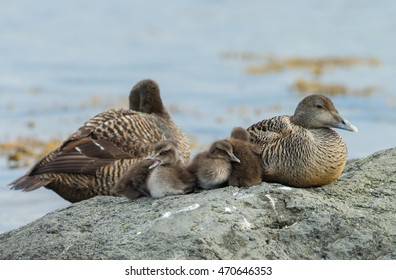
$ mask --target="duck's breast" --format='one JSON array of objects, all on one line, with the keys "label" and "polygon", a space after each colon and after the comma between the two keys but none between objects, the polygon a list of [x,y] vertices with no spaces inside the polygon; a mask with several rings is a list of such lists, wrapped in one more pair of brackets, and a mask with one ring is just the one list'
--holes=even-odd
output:
[{"label": "duck's breast", "polygon": [[273,141],[269,141],[266,145],[263,145],[262,160],[264,171],[268,179],[274,181],[297,187],[305,187],[325,185],[338,178],[341,174],[345,165],[347,152],[346,147],[341,137],[334,131],[330,129],[319,129],[309,130],[295,126],[292,131]]}]

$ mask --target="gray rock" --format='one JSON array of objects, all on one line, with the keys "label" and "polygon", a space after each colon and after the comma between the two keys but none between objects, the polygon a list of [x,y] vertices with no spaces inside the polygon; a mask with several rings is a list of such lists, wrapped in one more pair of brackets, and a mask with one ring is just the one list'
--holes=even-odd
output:
[{"label": "gray rock", "polygon": [[23,227],[0,235],[0,259],[396,259],[396,149],[390,149],[373,154],[367,158],[349,162],[342,177],[332,184],[324,187],[308,189],[289,188],[278,184],[264,184],[246,189],[230,187],[181,196],[166,197],[161,199],[142,198],[135,201],[112,197],[97,197],[49,214]]}]

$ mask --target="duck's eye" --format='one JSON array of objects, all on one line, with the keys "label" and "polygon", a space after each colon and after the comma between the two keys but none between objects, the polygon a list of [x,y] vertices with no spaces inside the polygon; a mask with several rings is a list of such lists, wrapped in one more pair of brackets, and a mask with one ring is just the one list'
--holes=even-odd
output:
[{"label": "duck's eye", "polygon": [[171,151],[169,150],[164,150],[160,152],[159,155],[165,155]]},{"label": "duck's eye", "polygon": [[321,109],[323,109],[323,106],[319,104],[318,105],[317,103],[316,108]]}]

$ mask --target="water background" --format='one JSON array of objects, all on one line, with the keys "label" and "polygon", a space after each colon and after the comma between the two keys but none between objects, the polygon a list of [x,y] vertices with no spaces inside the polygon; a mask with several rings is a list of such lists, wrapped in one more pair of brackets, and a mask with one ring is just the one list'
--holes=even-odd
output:
[{"label": "water background", "polygon": [[[163,101],[171,109],[173,119],[189,136],[195,144],[194,154],[215,139],[227,137],[234,126],[247,126],[263,119],[282,114],[292,114],[301,96],[289,88],[296,79],[310,76],[302,70],[281,72],[264,75],[251,75],[246,73],[246,67],[260,62],[225,58],[225,54],[246,52],[274,56],[280,58],[341,56],[374,57],[381,62],[376,68],[365,65],[330,70],[320,79],[324,82],[340,82],[351,88],[375,87],[374,93],[368,96],[352,95],[338,96],[331,98],[341,114],[360,129],[358,134],[339,131],[348,146],[350,159],[364,157],[376,151],[395,146],[396,132],[396,35],[396,1],[346,0],[321,1],[313,0],[248,1],[196,0],[153,1],[101,0],[70,1],[26,0],[0,0],[0,142],[26,137],[45,139],[64,139],[95,114],[114,107],[126,107],[130,88],[138,81],[145,78],[155,79],[160,85]],[[6,185],[26,172],[28,168],[8,169],[5,158],[0,158],[0,233],[13,229],[69,204],[51,191],[42,189],[29,193],[10,191]]]}]

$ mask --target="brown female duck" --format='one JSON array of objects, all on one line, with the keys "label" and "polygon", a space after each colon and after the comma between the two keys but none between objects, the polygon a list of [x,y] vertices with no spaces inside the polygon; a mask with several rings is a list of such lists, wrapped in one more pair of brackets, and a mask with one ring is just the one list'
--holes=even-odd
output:
[{"label": "brown female duck", "polygon": [[158,85],[153,80],[142,80],[132,88],[129,98],[129,109],[112,109],[99,114],[88,121],[66,140],[62,145],[45,156],[34,165],[27,173],[10,184],[12,188],[18,190],[31,191],[43,186],[54,191],[65,199],[71,202],[75,202],[90,198],[97,195],[118,195],[112,191],[112,187],[115,183],[126,171],[131,164],[142,160],[152,153],[154,145],[165,138],[176,142],[182,159],[187,162],[189,157],[190,149],[188,140],[182,131],[175,125],[162,102]]},{"label": "brown female duck", "polygon": [[251,142],[258,144],[261,148],[262,166],[264,174],[264,180],[268,182],[276,182],[295,187],[314,187],[328,184],[340,177],[346,163],[347,155],[347,148],[341,137],[331,128],[338,128],[350,131],[357,132],[357,128],[344,119],[338,112],[330,99],[324,96],[315,94],[305,97],[298,105],[293,116],[279,116],[256,123],[247,129],[251,136]]}]

